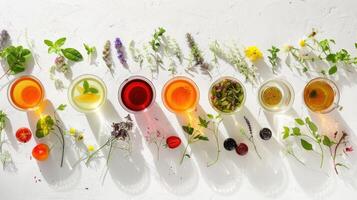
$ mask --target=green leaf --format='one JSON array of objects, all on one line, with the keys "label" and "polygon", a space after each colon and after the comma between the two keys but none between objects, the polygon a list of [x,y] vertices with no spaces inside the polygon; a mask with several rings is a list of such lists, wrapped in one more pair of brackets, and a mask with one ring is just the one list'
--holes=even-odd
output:
[{"label": "green leaf", "polygon": [[198,125],[202,127],[207,128],[209,123],[210,122],[206,120],[199,116],[199,124]]},{"label": "green leaf", "polygon": [[192,157],[188,154],[185,154],[186,157],[190,158]]},{"label": "green leaf", "polygon": [[95,88],[92,87],[88,89],[89,92],[93,94],[97,94],[99,91]]},{"label": "green leaf", "polygon": [[211,114],[207,114],[207,116],[209,119],[213,119],[215,117]]},{"label": "green leaf", "polygon": [[302,126],[306,123],[300,118],[296,118],[295,121],[297,124]]},{"label": "green leaf", "polygon": [[67,105],[65,104],[60,104],[57,108],[57,110],[61,111],[65,110],[65,109]]},{"label": "green leaf", "polygon": [[330,53],[332,54],[328,54],[326,58],[326,60],[332,62],[332,63],[336,63],[337,61],[336,54]]},{"label": "green leaf", "polygon": [[44,40],[44,42],[47,46],[52,47],[53,46],[53,42],[49,40]]},{"label": "green leaf", "polygon": [[292,128],[293,132],[293,135],[298,136],[302,135],[301,134],[301,130],[299,129],[301,128],[296,127]]},{"label": "green leaf", "polygon": [[59,47],[63,46],[66,40],[66,38],[64,37],[62,38],[61,38],[57,40],[56,40],[54,45],[57,47]]},{"label": "green leaf", "polygon": [[199,140],[208,141],[210,140],[207,138],[209,137],[205,136],[200,135],[199,138]]},{"label": "green leaf", "polygon": [[288,138],[290,133],[290,129],[287,127],[282,127],[284,128],[283,135],[283,139],[284,139]]},{"label": "green leaf", "polygon": [[305,121],[308,125],[309,129],[313,132],[314,136],[316,136],[316,133],[318,130],[317,126],[311,121],[309,117],[306,117]]},{"label": "green leaf", "polygon": [[47,116],[42,117],[37,121],[36,128],[36,137],[41,138],[42,138],[48,135],[53,129],[54,124],[54,120],[49,115],[45,115]]},{"label": "green leaf", "polygon": [[350,168],[346,165],[342,163],[336,163],[336,166],[343,167],[347,169],[348,169]]},{"label": "green leaf", "polygon": [[329,137],[325,135],[323,137],[323,144],[326,146],[331,147],[334,143],[335,142],[331,141]]},{"label": "green leaf", "polygon": [[331,67],[328,71],[329,75],[332,75],[336,73],[337,71],[337,66],[335,65]]},{"label": "green leaf", "polygon": [[357,43],[355,43],[355,48],[357,48]]},{"label": "green leaf", "polygon": [[304,149],[308,151],[311,151],[313,149],[311,143],[310,143],[303,139],[301,139],[301,144]]},{"label": "green leaf", "polygon": [[182,127],[184,131],[185,132],[190,135],[192,135],[194,131],[194,129],[189,125],[187,126],[182,126]]},{"label": "green leaf", "polygon": [[61,51],[63,54],[63,56],[72,61],[78,62],[79,61],[83,60],[83,57],[80,52],[73,48],[68,48],[64,49],[61,49]]},{"label": "green leaf", "polygon": [[87,93],[90,87],[88,82],[89,81],[85,80],[83,82],[84,93]]}]

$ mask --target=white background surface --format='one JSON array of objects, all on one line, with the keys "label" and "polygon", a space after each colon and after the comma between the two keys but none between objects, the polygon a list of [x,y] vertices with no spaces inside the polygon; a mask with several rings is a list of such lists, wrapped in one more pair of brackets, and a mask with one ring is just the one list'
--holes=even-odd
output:
[{"label": "white background surface", "polygon": [[[279,146],[281,127],[292,119],[296,114],[304,117],[308,113],[301,100],[301,92],[308,78],[284,69],[279,75],[292,83],[296,94],[293,110],[285,115],[270,116],[260,111],[256,97],[258,89],[246,84],[248,93],[245,109],[236,116],[240,121],[244,114],[252,120],[255,133],[263,126],[270,126],[274,131],[275,139],[268,142],[258,141],[258,147],[263,155],[263,160],[258,160],[252,150],[246,157],[238,157],[235,153],[223,151],[219,163],[209,169],[205,166],[208,159],[205,153],[214,147],[214,143],[198,144],[193,147],[193,157],[185,162],[183,166],[176,166],[182,148],[175,151],[162,150],[160,161],[156,161],[154,148],[146,143],[139,130],[135,134],[134,153],[126,158],[123,152],[116,151],[109,167],[109,172],[103,182],[105,169],[104,160],[89,168],[84,165],[69,168],[78,157],[74,145],[66,150],[66,166],[62,169],[58,169],[58,155],[53,155],[46,163],[37,163],[34,159],[30,160],[31,151],[36,142],[32,140],[26,144],[18,144],[13,133],[22,126],[33,126],[30,115],[12,108],[6,98],[7,84],[13,77],[1,79],[0,108],[7,112],[10,120],[6,132],[10,145],[5,148],[11,149],[17,170],[13,172],[0,170],[0,200],[25,199],[155,199],[275,199],[353,199],[357,194],[357,164],[351,165],[350,169],[339,176],[335,175],[330,167],[330,161],[326,160],[324,170],[318,169],[318,156],[309,159],[305,156],[308,166],[304,167],[284,154]],[[35,65],[30,71],[44,83],[47,97],[54,106],[67,102],[66,91],[56,91],[49,77],[48,70],[55,56],[48,55],[42,39],[54,40],[63,36],[67,37],[66,45],[80,49],[84,56],[83,42],[95,45],[100,53],[105,40],[120,37],[127,46],[130,40],[143,43],[149,40],[154,29],[160,26],[167,28],[167,34],[177,39],[185,54],[189,52],[186,45],[184,34],[190,31],[209,59],[208,44],[215,39],[227,42],[234,40],[243,45],[257,45],[264,51],[272,45],[281,46],[286,43],[297,45],[298,40],[310,32],[312,28],[318,29],[320,38],[335,38],[339,48],[345,48],[356,54],[354,44],[357,40],[357,1],[352,0],[338,1],[315,1],[311,0],[291,1],[280,0],[248,1],[220,0],[183,0],[179,1],[165,0],[104,0],[100,1],[38,0],[25,1],[15,0],[8,1],[0,0],[0,29],[7,29],[12,37],[12,43],[26,45],[25,35],[26,29],[42,69]],[[130,73],[123,69],[115,57],[116,67],[115,78],[111,77],[99,55],[97,60],[98,66],[89,65],[86,60],[73,66],[73,77],[86,73],[96,74],[104,79],[108,88],[108,103],[99,115],[85,115],[77,112],[69,106],[60,116],[67,127],[75,127],[85,132],[85,143],[98,145],[109,132],[107,126],[112,122],[127,115],[120,106],[116,96],[119,85]],[[345,76],[336,77],[341,93],[341,105],[345,108],[326,117],[316,116],[313,119],[323,122],[324,130],[346,130],[353,136],[357,127],[356,107],[355,103],[357,98],[356,73]],[[163,83],[170,78],[162,71],[160,78],[153,81],[159,94],[156,100],[158,106],[145,115],[136,117],[144,130],[147,124],[168,134],[176,134],[185,137],[176,116],[165,109],[161,101],[160,94]],[[202,75],[197,75],[193,78],[199,85],[201,92],[200,105],[205,112],[212,113],[206,97],[210,80]],[[238,128],[228,118],[220,128],[222,138],[238,135]],[[231,74],[241,79],[243,78],[230,67],[221,61],[220,70],[214,75]],[[150,77],[148,71],[138,71],[134,63],[130,62],[134,74],[142,74]],[[346,162],[350,164],[356,160],[355,152]],[[263,74],[264,79],[273,78],[272,74]],[[152,116],[159,118],[159,123],[154,123]],[[181,67],[180,74],[185,75]]]}]

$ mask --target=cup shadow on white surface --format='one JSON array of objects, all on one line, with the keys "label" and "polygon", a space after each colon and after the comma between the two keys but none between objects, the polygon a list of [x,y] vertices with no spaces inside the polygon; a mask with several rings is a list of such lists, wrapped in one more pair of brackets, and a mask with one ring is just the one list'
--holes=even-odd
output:
[{"label": "cup shadow on white surface", "polygon": [[[223,146],[222,148],[223,139],[222,135],[220,131],[218,131],[218,140],[220,148],[220,152],[218,161],[214,164],[207,166],[216,160],[217,152],[217,145],[214,137],[212,133],[205,130],[202,130],[205,135],[209,138],[209,141],[199,141],[190,145],[189,148],[190,149],[187,153],[192,157],[190,158],[185,157],[184,162],[193,162],[193,158],[195,160],[200,170],[202,176],[205,181],[212,190],[218,194],[223,195],[230,195],[238,192],[242,184],[243,180],[242,174],[241,170],[237,167],[228,153],[224,151]],[[177,115],[177,118],[181,126],[189,124],[192,126],[197,128],[198,121],[198,117],[202,116],[206,118],[207,114],[199,104],[195,112],[185,114]],[[185,133],[186,141],[188,136]]]},{"label": "cup shadow on white surface", "polygon": [[[78,161],[79,157],[78,153],[74,149],[73,144],[71,139],[65,136],[65,143],[64,160],[62,168],[60,164],[62,152],[62,147],[58,139],[54,133],[51,133],[43,138],[39,139],[35,136],[36,130],[36,124],[41,115],[33,111],[27,113],[27,115],[30,127],[35,137],[36,143],[45,143],[51,148],[49,158],[45,161],[37,161],[40,171],[46,181],[51,188],[57,190],[64,191],[73,189],[79,182],[81,175],[81,167],[73,168],[74,163]],[[45,100],[41,106],[42,111],[41,114],[45,115],[49,115],[53,117],[55,114],[57,118],[64,127],[65,125],[58,114],[55,113],[55,109],[51,101]]]},{"label": "cup shadow on white surface", "polygon": [[[259,76],[259,82],[262,83],[273,78],[274,76],[274,75],[270,66],[262,59],[255,63],[255,64],[258,69]],[[282,65],[278,65],[278,67],[280,66]]]},{"label": "cup shadow on white surface", "polygon": [[[338,134],[336,135],[336,139],[340,138],[343,131],[348,134],[347,139],[348,142],[345,144],[341,144],[338,151],[343,150],[337,158],[337,162],[345,164],[349,168],[339,167],[337,169],[339,174],[336,176],[339,178],[348,185],[349,185],[355,189],[357,189],[357,154],[355,149],[357,145],[357,138],[354,131],[350,128],[340,114],[336,109],[331,112],[327,114],[320,114],[310,113],[311,117],[321,129],[321,133],[329,134],[329,136],[333,138],[334,131],[338,131]],[[352,147],[354,151],[343,153],[346,147]],[[332,159],[329,159],[327,165],[333,165]],[[331,173],[336,174],[333,169]]]},{"label": "cup shadow on white surface", "polygon": [[[249,149],[248,154],[244,156],[240,156],[234,151],[230,152],[235,163],[242,171],[252,186],[264,196],[273,197],[278,197],[283,194],[289,184],[287,170],[285,165],[282,161],[280,156],[280,146],[274,137],[267,141],[262,140],[258,134],[261,128],[260,124],[246,107],[243,107],[241,111],[236,114],[223,116],[223,123],[227,131],[229,137],[234,138],[238,143],[243,142],[248,145]],[[253,136],[257,150],[256,152],[252,143],[244,136],[239,132],[242,127],[248,135],[249,133],[249,129],[244,118],[244,116],[249,120],[252,128]],[[257,151],[262,158],[257,155]]]},{"label": "cup shadow on white surface", "polygon": [[[290,126],[287,124],[295,124],[295,118],[300,117],[293,108],[292,108],[284,113],[274,113],[264,112],[267,119],[274,132],[277,133],[276,138],[281,145],[282,154],[286,159],[291,169],[292,174],[300,188],[308,195],[315,198],[320,198],[325,197],[333,191],[334,182],[329,176],[327,172],[331,171],[331,168],[326,165],[326,160],[323,168],[320,168],[320,154],[313,152],[309,152],[303,149],[300,144],[300,141],[294,138],[282,139],[283,126]],[[291,148],[298,159],[305,163],[303,164],[301,163],[295,158],[293,156],[286,153],[286,148],[288,144],[292,144]],[[323,153],[327,156],[326,152]]]},{"label": "cup shadow on white surface", "polygon": [[[181,166],[179,162],[181,154],[185,148],[181,145],[175,149],[170,149],[165,147],[167,137],[172,136],[178,136],[176,132],[162,110],[156,102],[145,112],[135,114],[136,121],[141,131],[142,137],[146,138],[146,145],[152,154],[156,170],[163,186],[170,192],[176,195],[188,195],[197,188],[198,180],[197,170],[192,162],[184,162]],[[150,138],[157,138],[158,145],[152,142],[150,144]]]},{"label": "cup shadow on white surface", "polygon": [[[106,165],[104,175],[107,169],[113,181],[119,189],[131,195],[138,195],[144,192],[148,187],[150,183],[150,176],[146,162],[141,152],[143,147],[142,146],[141,137],[137,129],[134,129],[130,134],[132,148],[132,152],[124,151],[120,149],[114,148],[111,153],[110,159],[107,167]],[[112,130],[112,122],[120,122],[122,119],[117,112],[111,102],[108,100],[98,112],[86,114],[87,121],[99,145],[99,146],[106,142],[109,137]],[[108,154],[108,148],[104,148],[102,151],[106,159]],[[105,181],[105,174],[102,180]]]}]

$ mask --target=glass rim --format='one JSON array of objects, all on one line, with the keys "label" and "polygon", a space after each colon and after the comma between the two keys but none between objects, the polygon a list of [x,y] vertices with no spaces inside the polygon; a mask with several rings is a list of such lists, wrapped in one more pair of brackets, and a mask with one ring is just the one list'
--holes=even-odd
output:
[{"label": "glass rim", "polygon": [[[208,100],[211,106],[214,110],[220,114],[225,115],[231,115],[236,113],[240,111],[245,105],[246,98],[247,96],[246,89],[243,83],[238,79],[232,76],[222,76],[214,81],[209,88],[208,93]],[[240,84],[243,89],[243,91],[244,97],[242,102],[240,106],[235,109],[234,111],[230,112],[224,112],[219,110],[212,104],[211,97],[212,96],[211,91],[214,85],[215,85],[219,82],[226,79],[228,79],[236,82]]]},{"label": "glass rim", "polygon": [[[280,78],[272,78],[274,79],[270,79],[261,84],[261,85],[258,90],[258,94],[257,98],[260,105],[265,111],[273,113],[281,113],[286,111],[290,109],[292,106],[294,102],[295,96],[295,92],[292,86],[287,80]],[[280,82],[286,86],[290,93],[291,97],[289,103],[286,107],[286,108],[276,110],[272,110],[264,106],[261,101],[261,95],[263,87],[270,83],[270,82],[274,82],[272,81]]]},{"label": "glass rim", "polygon": [[[98,110],[103,106],[107,99],[107,89],[106,85],[103,80],[99,77],[95,75],[91,74],[83,74],[76,77],[76,78],[72,80],[68,88],[67,97],[69,102],[73,108],[79,112],[84,113],[89,113],[94,112]],[[103,89],[103,100],[97,107],[97,108],[91,110],[87,110],[79,108],[74,102],[72,98],[71,99],[72,94],[71,94],[75,84],[76,84],[81,80],[86,78],[92,78],[99,82],[102,85]]]},{"label": "glass rim", "polygon": [[[331,112],[338,107],[340,100],[340,91],[336,83],[332,80],[328,78],[324,77],[316,77],[307,82],[305,85],[302,93],[303,101],[308,110],[315,113],[326,114]],[[334,100],[332,104],[327,108],[323,110],[319,111],[315,111],[310,109],[310,107],[306,104],[304,96],[305,90],[307,86],[313,82],[318,81],[318,80],[326,82],[329,86],[330,85],[334,92]]]},{"label": "glass rim", "polygon": [[[44,87],[42,83],[38,78],[33,75],[29,74],[31,75],[24,75],[14,78],[10,83],[7,90],[7,96],[8,100],[12,106],[16,109],[20,111],[33,111],[39,108],[44,100],[45,98],[45,91]],[[31,108],[24,109],[19,107],[14,103],[10,93],[14,83],[20,79],[22,78],[26,78],[26,77],[31,79],[38,83],[42,91],[41,101],[35,106]]]},{"label": "glass rim", "polygon": [[[161,94],[162,101],[167,110],[168,110],[173,113],[182,113],[191,112],[195,110],[196,109],[200,99],[200,91],[196,83],[190,78],[186,76],[177,76],[170,78],[164,85],[162,89]],[[196,90],[197,96],[196,100],[191,108],[186,109],[188,110],[182,111],[176,111],[170,108],[167,103],[166,101],[165,94],[166,89],[170,83],[171,83],[177,80],[184,80],[190,83],[194,88]]]},{"label": "glass rim", "polygon": [[[123,109],[130,113],[135,114],[143,112],[145,112],[154,104],[156,97],[156,90],[152,81],[145,77],[141,75],[132,75],[124,80],[120,85],[118,91],[118,95],[117,97],[119,102]],[[145,109],[137,111],[132,110],[127,107],[122,100],[121,95],[123,89],[126,84],[131,81],[137,79],[145,81],[151,87],[153,94],[151,95],[153,95],[152,99],[150,103]]]}]

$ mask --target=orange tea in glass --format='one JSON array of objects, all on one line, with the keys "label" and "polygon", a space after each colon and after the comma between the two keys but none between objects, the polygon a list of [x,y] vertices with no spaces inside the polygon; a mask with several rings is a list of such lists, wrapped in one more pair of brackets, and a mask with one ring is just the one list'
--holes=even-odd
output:
[{"label": "orange tea in glass", "polygon": [[319,113],[327,113],[338,107],[340,97],[338,88],[334,82],[326,78],[316,78],[308,82],[304,89],[303,97],[306,105],[311,111]]},{"label": "orange tea in glass", "polygon": [[41,104],[44,98],[45,91],[41,83],[38,79],[33,76],[27,75],[29,76],[23,76],[16,79],[11,83],[8,89],[8,98],[11,104],[17,109],[24,111],[34,110],[38,108]]},{"label": "orange tea in glass", "polygon": [[173,78],[166,83],[162,91],[162,99],[165,106],[170,111],[175,113],[190,112],[196,109],[196,106],[199,100],[199,90],[196,84],[190,79],[186,77],[180,76]]}]

